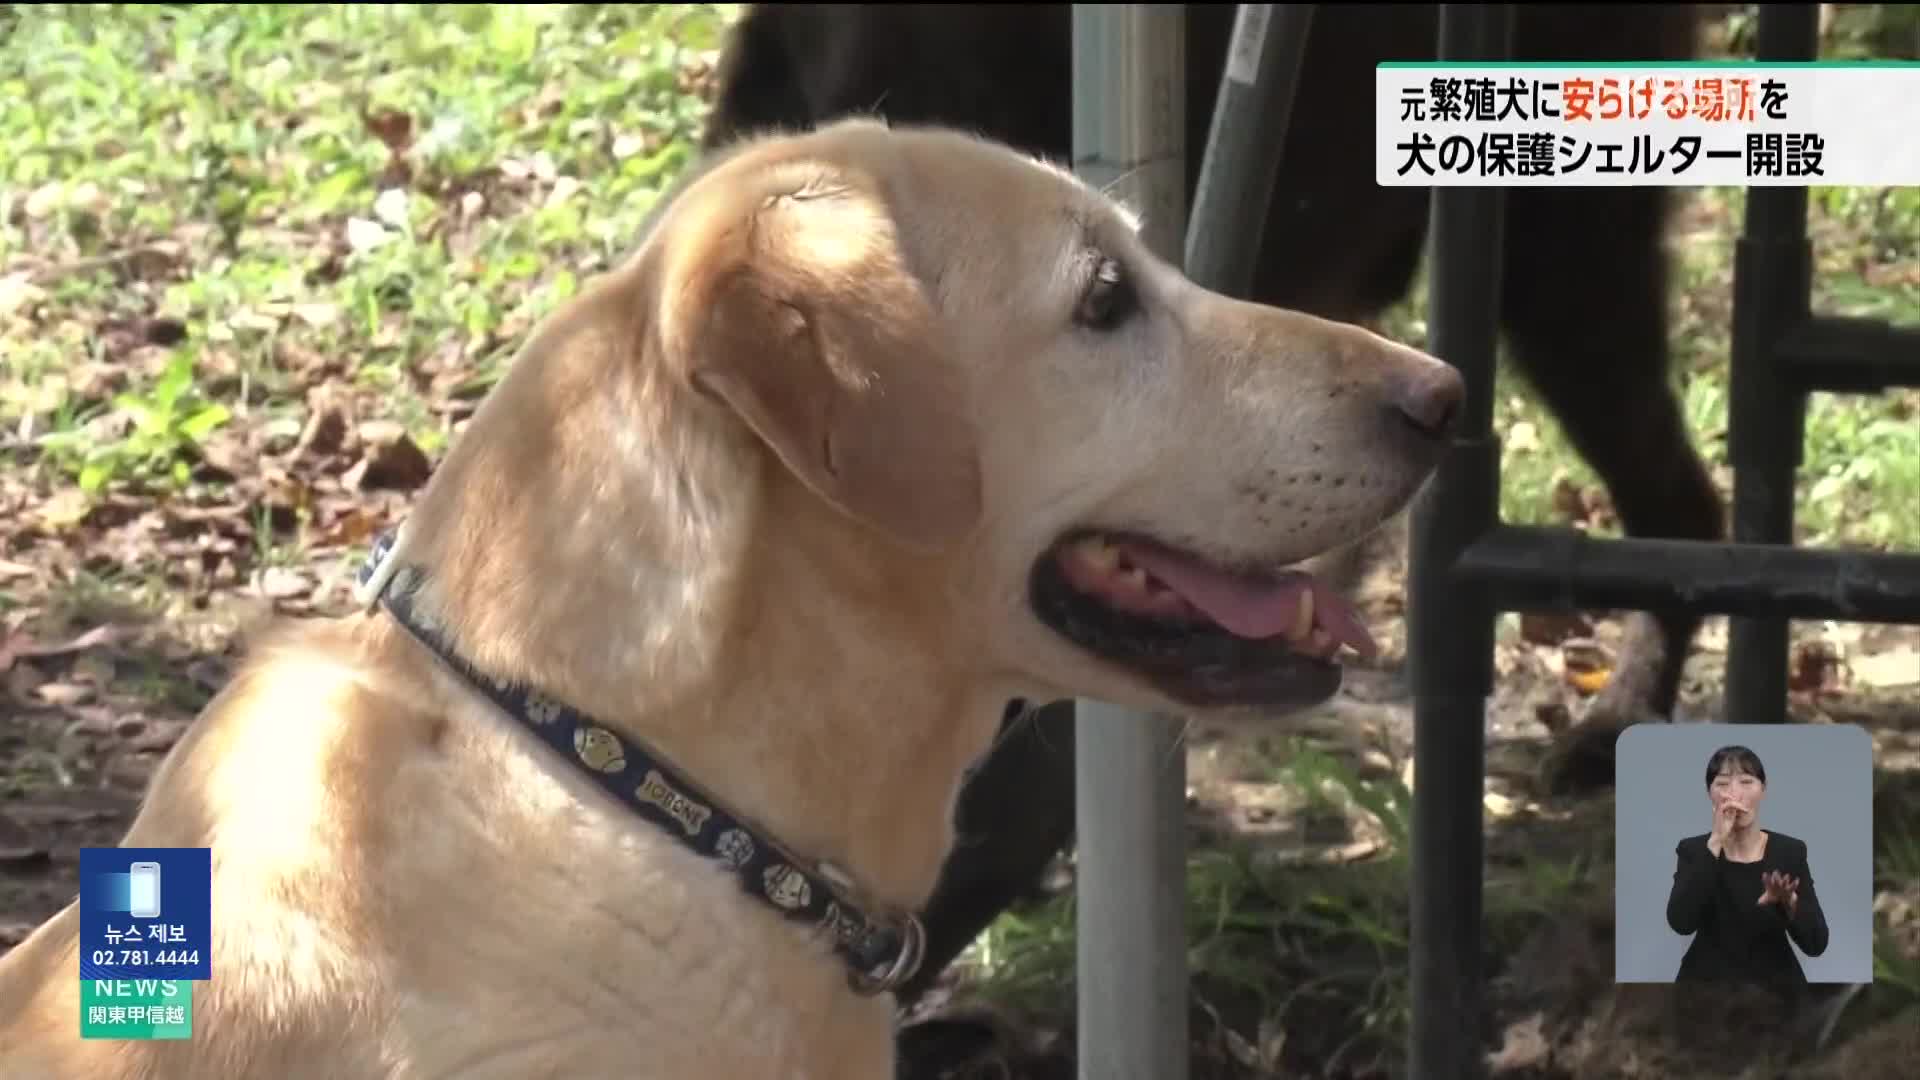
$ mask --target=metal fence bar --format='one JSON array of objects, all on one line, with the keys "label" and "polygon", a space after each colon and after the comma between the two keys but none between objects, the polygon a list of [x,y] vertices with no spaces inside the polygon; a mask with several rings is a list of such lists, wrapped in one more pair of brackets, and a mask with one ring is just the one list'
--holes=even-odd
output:
[{"label": "metal fence bar", "polygon": [[[1184,1080],[1188,1073],[1188,975],[1185,952],[1185,753],[1177,721],[1091,701],[1076,702],[1076,762],[1078,1071],[1087,1080]],[[1073,9],[1073,164],[1077,175],[1101,189],[1124,179],[1123,191],[1142,213],[1146,241],[1157,253],[1176,262],[1182,259],[1185,227],[1185,22],[1180,5],[1075,5]]]},{"label": "metal fence bar", "polygon": [[1786,377],[1796,389],[1875,394],[1891,386],[1920,386],[1920,326],[1905,326],[1874,318],[1815,315],[1784,334],[1771,361],[1784,367]]},{"label": "metal fence bar", "polygon": [[[1454,1080],[1480,1074],[1482,977],[1481,944],[1485,704],[1492,690],[1493,613],[1483,591],[1463,584],[1451,571],[1463,550],[1498,523],[1499,456],[1492,421],[1505,199],[1500,188],[1441,187],[1432,192],[1430,298],[1431,352],[1459,369],[1468,388],[1456,444],[1414,509],[1409,575],[1408,650],[1414,695],[1415,767],[1413,798],[1410,970],[1412,1009],[1408,1054],[1412,1080]],[[1510,49],[1512,5],[1445,4],[1440,13],[1439,59],[1454,61],[1505,59]]]},{"label": "metal fence bar", "polygon": [[[1806,393],[1795,387],[1784,365],[1778,362],[1777,347],[1787,333],[1806,319],[1811,305],[1812,254],[1806,228],[1808,191],[1805,187],[1754,187],[1747,190],[1745,220],[1736,251],[1729,405],[1729,459],[1734,468],[1733,540],[1751,543],[1792,544],[1796,471],[1804,453]],[[1730,619],[1726,674],[1725,719],[1733,723],[1779,722],[1787,719],[1789,620],[1777,616]],[[1818,5],[1769,4],[1759,11],[1755,57],[1761,60],[1813,60],[1818,45]]]},{"label": "metal fence bar", "polygon": [[1831,550],[1783,545],[1649,539],[1597,539],[1569,527],[1502,526],[1474,540],[1454,565],[1463,585],[1484,593],[1494,611],[1657,610],[1679,608],[1706,615],[1763,616],[1895,624],[1920,624],[1920,554]]},{"label": "metal fence bar", "polygon": [[1186,238],[1185,271],[1198,284],[1233,297],[1246,298],[1251,290],[1291,116],[1314,4],[1241,4],[1238,11],[1212,119]]}]

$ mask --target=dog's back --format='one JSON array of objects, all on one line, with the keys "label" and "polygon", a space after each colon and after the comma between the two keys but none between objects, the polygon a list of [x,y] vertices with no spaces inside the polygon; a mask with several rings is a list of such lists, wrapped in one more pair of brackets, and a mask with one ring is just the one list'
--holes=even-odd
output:
[{"label": "dog's back", "polygon": [[[719,89],[704,138],[710,147],[765,129],[805,129],[847,114],[876,113],[898,123],[933,123],[970,130],[1061,161],[1069,159],[1072,139],[1071,5],[756,5],[741,18],[718,75]],[[1425,231],[1428,198],[1424,189],[1381,189],[1375,182],[1371,138],[1375,67],[1380,61],[1433,59],[1439,13],[1436,5],[1321,5],[1313,18],[1256,288],[1256,300],[1339,318],[1366,319],[1403,297],[1413,279]],[[1692,5],[1648,5],[1622,11],[1599,5],[1548,5],[1519,8],[1514,55],[1543,60],[1685,58],[1695,52],[1698,16]],[[1657,245],[1661,189],[1593,188],[1573,200],[1529,188],[1512,191],[1515,219],[1562,235],[1624,230],[1623,249]],[[1197,179],[1235,15],[1232,5],[1187,6],[1186,127],[1189,198]],[[1552,245],[1532,235],[1512,235],[1508,246],[1517,263]],[[1604,271],[1592,266],[1587,288],[1608,288]]]}]

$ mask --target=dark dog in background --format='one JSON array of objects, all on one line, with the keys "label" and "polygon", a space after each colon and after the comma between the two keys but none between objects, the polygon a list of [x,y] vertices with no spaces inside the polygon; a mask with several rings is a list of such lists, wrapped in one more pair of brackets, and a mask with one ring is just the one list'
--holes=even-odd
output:
[{"label": "dark dog in background", "polygon": [[[1508,195],[1500,321],[1510,355],[1609,490],[1625,531],[1636,536],[1716,540],[1724,534],[1723,507],[1686,429],[1681,403],[1668,382],[1668,261],[1663,246],[1669,194],[1658,188],[1513,188]],[[1071,158],[1071,6],[901,5],[755,5],[738,24],[719,65],[717,95],[705,137],[709,149],[759,129],[806,129],[849,113],[969,129],[1064,163]],[[1367,321],[1408,295],[1425,245],[1428,191],[1375,185],[1371,138],[1376,62],[1433,59],[1439,8],[1428,5],[1321,5],[1315,13],[1251,299],[1344,320]],[[1008,736],[970,781],[959,808],[960,840],[926,919],[930,940],[925,966],[905,997],[917,995],[998,913],[1028,890],[1071,836],[1074,807],[1071,709],[1059,704],[1022,716],[1011,710]],[[1586,715],[1579,739],[1559,757],[1554,786],[1610,781],[1613,735],[1625,724],[1670,714],[1697,619],[1632,615],[1614,677]],[[1695,55],[1699,12],[1692,5],[1555,5],[1519,6],[1513,55],[1531,60],[1685,60]],[[1234,5],[1187,6],[1187,191],[1196,183],[1234,18]]]}]

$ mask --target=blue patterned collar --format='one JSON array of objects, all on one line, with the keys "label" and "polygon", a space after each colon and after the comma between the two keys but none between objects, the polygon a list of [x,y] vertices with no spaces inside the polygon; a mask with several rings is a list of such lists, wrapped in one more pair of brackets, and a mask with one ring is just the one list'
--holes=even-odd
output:
[{"label": "blue patterned collar", "polygon": [[925,929],[911,912],[892,920],[874,919],[846,897],[845,876],[824,865],[798,859],[759,830],[736,817],[631,737],[621,735],[577,710],[534,689],[484,676],[451,649],[433,618],[414,606],[425,572],[392,561],[396,533],[381,535],[356,577],[363,605],[381,607],[457,674],[631,811],[699,854],[729,866],[744,890],[792,921],[820,931],[850,967],[849,983],[855,992],[869,996],[891,991],[915,975],[924,954]]}]

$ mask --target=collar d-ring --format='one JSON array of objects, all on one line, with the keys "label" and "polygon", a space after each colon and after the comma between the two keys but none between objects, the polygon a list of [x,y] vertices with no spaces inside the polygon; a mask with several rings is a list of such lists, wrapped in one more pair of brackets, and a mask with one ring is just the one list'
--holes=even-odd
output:
[{"label": "collar d-ring", "polygon": [[867,973],[849,973],[849,980],[854,991],[864,996],[874,996],[895,990],[918,972],[925,955],[926,935],[923,923],[914,915],[908,912],[904,917],[900,930],[902,940],[900,950],[882,973],[877,976]]}]

